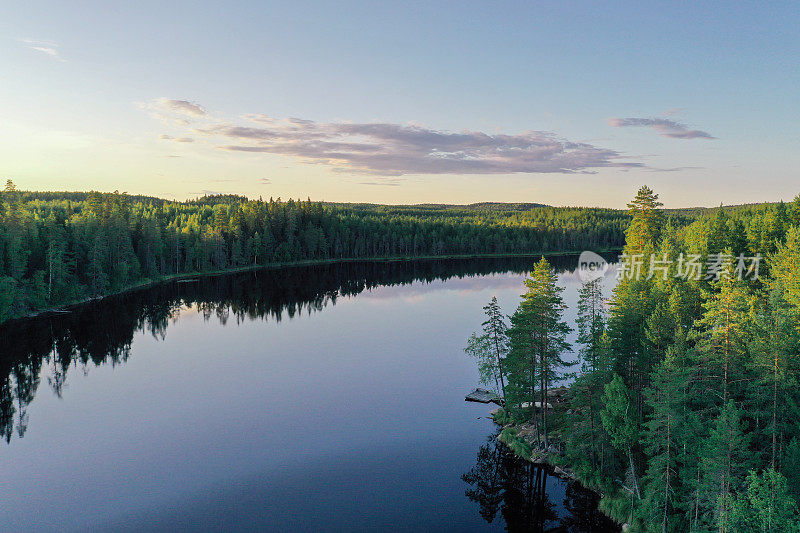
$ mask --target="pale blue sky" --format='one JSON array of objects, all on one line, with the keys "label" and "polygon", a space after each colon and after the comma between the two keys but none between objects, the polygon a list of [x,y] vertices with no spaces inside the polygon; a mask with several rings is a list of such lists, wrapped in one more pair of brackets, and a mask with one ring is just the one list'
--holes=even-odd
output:
[{"label": "pale blue sky", "polygon": [[[709,205],[793,198],[800,191],[798,141],[800,137],[800,5],[796,2],[485,2],[282,2],[167,2],[30,2],[3,9],[0,24],[0,175],[28,189],[116,189],[182,199],[209,191],[341,201],[416,202],[534,201],[561,205],[623,205],[643,182],[655,187],[668,206]],[[314,123],[282,121],[290,116]]]}]

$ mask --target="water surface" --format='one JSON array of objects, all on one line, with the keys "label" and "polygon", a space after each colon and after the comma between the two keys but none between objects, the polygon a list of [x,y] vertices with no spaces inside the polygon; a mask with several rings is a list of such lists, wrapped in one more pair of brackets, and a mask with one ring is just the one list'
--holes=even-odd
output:
[{"label": "water surface", "polygon": [[[0,486],[0,523],[8,530],[376,530],[598,530],[611,527],[596,513],[594,496],[506,453],[496,442],[494,425],[486,418],[490,406],[463,402],[464,395],[478,383],[476,365],[463,354],[465,339],[482,323],[482,306],[495,294],[508,314],[517,305],[529,259],[399,263],[356,263],[258,272],[169,284],[92,304],[67,315],[14,323],[0,331],[0,434],[8,443],[0,447],[0,466],[5,481]],[[568,270],[559,275],[573,316],[579,280]],[[576,258],[553,259],[561,269],[574,267]]]}]

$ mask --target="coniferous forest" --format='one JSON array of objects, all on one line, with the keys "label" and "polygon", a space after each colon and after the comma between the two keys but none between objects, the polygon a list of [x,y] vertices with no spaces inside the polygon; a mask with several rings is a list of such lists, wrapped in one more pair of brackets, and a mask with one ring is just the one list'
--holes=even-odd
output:
[{"label": "coniferous forest", "polygon": [[[663,210],[656,193],[644,186],[626,211],[594,208],[556,208],[532,204],[501,204],[393,206],[248,199],[236,196],[210,196],[183,203],[117,193],[44,193],[20,191],[9,181],[0,199],[0,320],[6,320],[181,275],[230,271],[307,261],[526,254],[609,249],[621,249],[624,258],[643,258],[642,276],[622,275],[609,301],[603,297],[602,278],[585,281],[579,295],[576,347],[566,342],[571,329],[563,317],[565,307],[553,266],[543,257],[530,272],[519,307],[507,317],[495,299],[486,304],[484,330],[470,337],[467,352],[479,359],[483,379],[505,397],[505,406],[495,417],[504,427],[499,439],[518,455],[546,457],[603,495],[602,510],[637,531],[796,531],[800,482],[800,201],[711,209]],[[681,257],[692,257],[699,265],[718,258],[713,275],[686,277]],[[763,257],[758,275],[743,276],[736,257]],[[648,271],[647,259],[661,258],[659,272]]]},{"label": "coniferous forest", "polygon": [[[660,207],[657,194],[644,186],[629,206],[630,217],[623,258],[722,258],[712,275],[683,276],[681,261],[664,262],[656,275],[644,268],[641,276],[621,275],[609,301],[602,298],[602,278],[584,280],[577,311],[577,346],[570,347],[564,338],[570,327],[561,319],[564,305],[553,268],[542,258],[525,282],[525,292],[517,309],[507,320],[495,299],[486,306],[484,329],[469,339],[467,352],[479,360],[484,381],[505,396],[505,406],[494,417],[504,428],[500,437],[516,454],[556,464],[603,495],[601,509],[634,531],[719,531],[723,532],[800,531],[800,386],[800,201],[763,208],[718,209],[680,228]],[[740,276],[736,258],[763,255],[758,276]],[[565,361],[570,348],[580,355],[576,363]],[[567,391],[553,389],[566,382]]]},{"label": "coniferous forest", "polygon": [[250,200],[235,195],[211,196],[183,203],[117,193],[20,192],[9,180],[0,199],[0,321],[106,294],[175,274],[213,272],[302,261],[433,256],[523,254],[621,247],[628,214],[610,209],[588,208],[553,208],[531,204],[477,204],[470,206],[386,206],[363,204],[332,204],[295,200]]}]

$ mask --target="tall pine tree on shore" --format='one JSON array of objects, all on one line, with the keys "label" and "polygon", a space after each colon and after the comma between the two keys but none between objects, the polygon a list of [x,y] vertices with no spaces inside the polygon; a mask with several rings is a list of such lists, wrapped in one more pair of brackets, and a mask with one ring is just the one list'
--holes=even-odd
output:
[{"label": "tall pine tree on shore", "polygon": [[567,365],[560,355],[570,346],[565,337],[571,330],[562,317],[565,306],[561,295],[563,288],[559,287],[555,273],[547,260],[543,256],[523,284],[527,289],[518,308],[511,318],[511,326],[508,331],[510,348],[507,360],[510,396],[507,407],[519,410],[524,404],[528,404],[545,448],[549,446],[548,418],[548,391],[552,384],[561,379],[563,368]]}]

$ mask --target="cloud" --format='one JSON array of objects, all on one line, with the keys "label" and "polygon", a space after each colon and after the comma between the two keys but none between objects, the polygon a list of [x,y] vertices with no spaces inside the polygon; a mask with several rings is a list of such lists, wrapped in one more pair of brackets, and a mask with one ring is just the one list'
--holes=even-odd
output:
[{"label": "cloud", "polygon": [[[165,98],[159,98],[146,102],[141,102],[135,103],[138,107],[149,112],[150,116],[172,127],[183,128],[190,126],[193,120],[203,119],[207,116],[207,112],[201,105],[185,100],[177,100]],[[180,142],[193,142],[184,140]],[[182,139],[188,139],[188,137],[182,137]]]},{"label": "cloud", "polygon": [[269,185],[272,183],[270,178],[267,178],[263,177],[259,180],[262,185]]},{"label": "cloud", "polygon": [[25,44],[30,49],[43,53],[60,62],[66,62],[66,60],[61,57],[58,50],[58,44],[52,41],[44,41],[25,38],[26,39],[19,39],[19,41]]},{"label": "cloud", "polygon": [[176,142],[183,143],[190,143],[194,142],[194,139],[189,137],[174,137],[169,135],[163,134],[162,134],[158,137],[163,140],[172,140]]},{"label": "cloud", "polygon": [[679,107],[675,107],[677,108],[672,108],[668,110],[663,113],[664,116],[673,116],[680,113],[684,112],[687,108]]},{"label": "cloud", "polygon": [[609,125],[613,127],[648,127],[652,128],[661,136],[680,139],[693,139],[697,138],[708,139],[716,139],[705,131],[697,130],[693,130],[684,124],[669,119],[661,118],[615,118],[608,119]]},{"label": "cloud", "polygon": [[231,152],[275,154],[297,158],[308,163],[329,165],[334,171],[382,176],[398,176],[408,174],[500,174],[523,173],[566,173],[589,172],[601,167],[642,168],[642,163],[621,161],[624,156],[616,151],[595,146],[588,143],[565,140],[550,132],[530,131],[514,135],[492,134],[476,131],[451,132],[436,130],[413,124],[332,122],[326,123],[297,118],[279,119],[260,114],[243,116],[244,122],[218,121],[207,117],[202,124],[191,127],[191,134],[205,136],[219,149]]},{"label": "cloud", "polygon": [[160,108],[165,111],[194,116],[203,116],[207,115],[207,111],[201,106],[195,103],[185,100],[179,100],[163,98],[160,98],[150,103],[154,106]]}]

